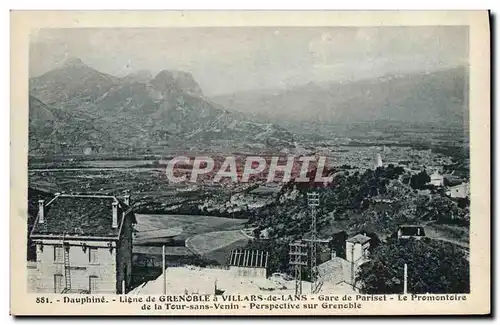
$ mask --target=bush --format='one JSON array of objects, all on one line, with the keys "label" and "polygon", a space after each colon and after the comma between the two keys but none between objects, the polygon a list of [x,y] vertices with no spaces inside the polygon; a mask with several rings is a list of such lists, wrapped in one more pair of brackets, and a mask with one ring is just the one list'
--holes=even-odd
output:
[{"label": "bush", "polygon": [[403,292],[404,270],[404,264],[408,264],[408,293],[466,293],[470,292],[469,263],[460,248],[451,244],[437,241],[419,241],[411,239],[403,241],[394,240],[386,245],[382,245],[371,252],[370,261],[362,265],[356,279],[361,285],[361,292],[368,294],[394,294]]}]

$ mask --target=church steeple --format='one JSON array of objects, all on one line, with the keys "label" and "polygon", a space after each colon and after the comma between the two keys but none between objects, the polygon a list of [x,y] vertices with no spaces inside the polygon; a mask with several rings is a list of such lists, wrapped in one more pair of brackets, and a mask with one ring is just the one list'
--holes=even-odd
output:
[{"label": "church steeple", "polygon": [[376,157],[376,159],[375,168],[382,167],[383,167],[383,163],[380,153],[378,153]]}]

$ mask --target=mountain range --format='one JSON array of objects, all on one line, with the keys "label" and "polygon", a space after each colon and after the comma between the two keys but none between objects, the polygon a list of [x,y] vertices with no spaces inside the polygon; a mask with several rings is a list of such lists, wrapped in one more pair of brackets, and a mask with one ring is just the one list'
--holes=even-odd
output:
[{"label": "mountain range", "polygon": [[141,71],[122,78],[115,77],[101,72],[88,66],[79,59],[70,59],[63,65],[40,76],[30,79],[30,154],[74,154],[139,152],[154,153],[182,148],[206,149],[215,146],[227,147],[227,143],[231,142],[235,148],[254,148],[278,150],[291,146],[293,142],[293,134],[274,124],[254,121],[244,114],[228,111],[204,96],[202,90],[191,74],[181,71],[163,70],[153,77],[146,71]]},{"label": "mountain range", "polygon": [[[184,150],[258,150],[273,151],[293,148],[299,135],[296,129],[316,121],[328,124],[372,123],[378,121],[389,121],[403,124],[433,123],[462,125],[468,119],[468,71],[465,67],[429,72],[383,76],[373,79],[345,82],[313,82],[287,89],[255,90],[208,98],[190,73],[172,70],[162,70],[155,77],[148,71],[138,71],[121,78],[102,73],[75,58],[67,61],[60,67],[30,79],[30,154],[51,154],[128,153],[156,154]],[[294,125],[292,133],[289,125]]]},{"label": "mountain range", "polygon": [[468,110],[468,71],[466,67],[458,67],[449,69],[429,72],[388,75],[372,79],[344,82],[340,81],[324,82],[312,82],[291,88],[248,91],[218,96],[211,99],[233,111],[243,112],[266,118],[300,121],[318,121],[324,123],[354,123],[384,120],[406,123],[462,123],[467,118]]}]

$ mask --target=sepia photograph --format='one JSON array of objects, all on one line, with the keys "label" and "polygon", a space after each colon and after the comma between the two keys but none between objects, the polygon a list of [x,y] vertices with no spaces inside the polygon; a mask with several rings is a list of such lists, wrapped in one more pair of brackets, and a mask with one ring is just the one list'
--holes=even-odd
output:
[{"label": "sepia photograph", "polygon": [[[27,49],[26,136],[26,186],[24,232],[20,231],[27,246],[15,249],[24,256],[25,294],[35,294],[38,302],[53,302],[51,295],[63,295],[56,303],[144,302],[141,296],[163,296],[163,311],[192,310],[208,313],[219,310],[268,311],[300,307],[311,313],[362,309],[362,304],[406,299],[417,302],[466,300],[471,291],[471,247],[472,223],[491,218],[488,214],[472,216],[471,157],[471,34],[469,24],[434,24],[428,25],[342,25],[168,26],[44,27],[30,30]],[[267,304],[274,295],[280,305]]]}]

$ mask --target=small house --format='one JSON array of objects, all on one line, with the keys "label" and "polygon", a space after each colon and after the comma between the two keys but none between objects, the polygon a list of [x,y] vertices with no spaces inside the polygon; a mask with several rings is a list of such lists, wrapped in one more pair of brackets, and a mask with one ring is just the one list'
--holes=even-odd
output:
[{"label": "small house", "polygon": [[346,260],[351,263],[361,264],[368,259],[371,238],[363,234],[358,234],[346,240]]},{"label": "small house", "polygon": [[424,237],[425,237],[425,230],[423,226],[413,225],[402,225],[398,227],[397,235],[398,239],[407,239],[411,238],[420,239]]},{"label": "small house", "polygon": [[469,196],[470,192],[470,188],[469,183],[463,183],[458,185],[450,187],[446,193],[448,195],[453,198],[466,198]]}]

